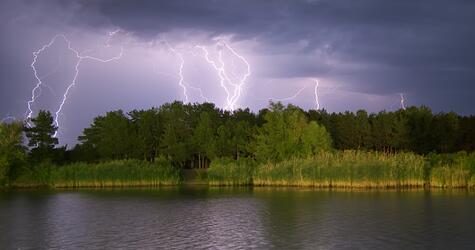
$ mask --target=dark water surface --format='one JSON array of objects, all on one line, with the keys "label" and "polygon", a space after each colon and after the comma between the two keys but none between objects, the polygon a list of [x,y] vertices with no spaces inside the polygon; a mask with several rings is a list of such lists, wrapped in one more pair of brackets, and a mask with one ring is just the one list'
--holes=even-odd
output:
[{"label": "dark water surface", "polygon": [[0,249],[115,249],[119,248],[136,249],[223,249],[248,248],[265,249],[272,248],[283,249],[475,249],[475,193],[465,191],[337,191],[302,189],[243,188],[239,189],[193,188],[179,188],[122,190],[38,191],[18,191],[0,192]]}]

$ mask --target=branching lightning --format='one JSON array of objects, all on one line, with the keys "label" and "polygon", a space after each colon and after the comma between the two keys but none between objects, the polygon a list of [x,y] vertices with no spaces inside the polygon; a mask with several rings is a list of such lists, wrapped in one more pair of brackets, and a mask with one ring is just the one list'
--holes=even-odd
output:
[{"label": "branching lightning", "polygon": [[174,48],[165,40],[163,40],[166,45],[171,52],[178,58],[180,62],[179,69],[178,77],[179,75],[179,80],[178,84],[182,87],[183,91],[184,99],[185,97],[184,104],[189,103],[189,98],[187,92],[187,88],[184,81],[184,77],[183,72],[185,61],[183,55],[180,53]]},{"label": "branching lightning", "polygon": [[[205,60],[217,73],[220,80],[220,85],[226,94],[226,103],[224,108],[228,110],[234,110],[242,95],[243,89],[251,74],[251,67],[247,60],[232,47],[225,42],[221,40],[217,42],[217,57],[212,59],[207,48],[203,46],[194,46],[202,51]],[[71,81],[67,86],[63,94],[59,105],[53,116],[55,126],[60,128],[60,117],[73,87],[77,84],[81,66],[83,62],[87,60],[104,63],[119,60],[123,55],[124,47],[122,43],[119,54],[110,58],[101,58],[93,56],[87,54],[89,50],[81,52],[71,46],[71,42],[64,34],[56,34],[49,42],[33,53],[33,59],[30,66],[33,71],[36,82],[31,92],[31,98],[27,101],[26,122],[28,126],[32,126],[31,121],[34,112],[32,107],[41,94],[42,88],[46,87],[53,91],[44,81],[44,78],[56,72],[58,68],[44,76],[40,76],[36,66],[40,56],[60,40],[67,45],[67,50],[71,52],[76,58],[74,66],[74,74]],[[204,101],[209,102],[202,89],[198,87],[192,86],[185,81],[184,72],[185,59],[183,54],[169,44],[167,41],[163,40],[169,51],[179,59],[179,67],[177,76],[178,80],[178,85],[183,89],[184,103],[190,103],[189,91],[195,90]],[[225,52],[233,58],[237,58],[244,66],[244,71],[240,77],[234,77],[234,69],[235,71],[234,59],[230,68],[227,64],[224,55]],[[122,31],[119,29],[108,33],[108,37],[103,46],[107,48],[111,46],[111,42],[114,36]],[[57,138],[58,130],[53,135]],[[302,88],[296,95],[301,94]]]},{"label": "branching lightning", "polygon": [[[246,70],[243,76],[239,81],[237,84],[230,83],[235,86],[234,94],[232,98],[232,101],[230,105],[230,109],[233,110],[236,103],[239,99],[241,95],[242,89],[242,88],[245,84],[247,79],[249,78],[251,74],[251,70],[250,65],[246,59],[235,51],[235,50],[226,43],[224,41],[220,41],[221,45],[228,49],[232,54],[238,58],[245,64],[246,68]],[[224,63],[222,60],[222,51],[220,51],[219,58],[222,64],[224,65]]]},{"label": "branching lightning", "polygon": [[[230,110],[234,110],[235,106],[241,95],[242,89],[251,74],[251,70],[250,65],[247,60],[226,43],[222,40],[217,43],[220,48],[218,51],[218,57],[217,62],[211,59],[209,52],[206,47],[200,45],[194,46],[203,51],[206,62],[212,66],[217,72],[220,79],[220,85],[226,93],[226,102],[225,109]],[[227,49],[232,55],[238,58],[245,64],[246,70],[243,75],[239,80],[235,82],[230,78],[226,69],[226,65],[223,59],[223,48]],[[230,90],[227,85],[231,85],[234,89],[232,95]]]},{"label": "branching lightning", "polygon": [[189,88],[197,90],[199,93],[201,98],[206,102],[210,102],[209,100],[204,94],[201,88],[193,86],[188,85],[189,87]]},{"label": "branching lightning", "polygon": [[[188,82],[184,81],[183,80],[183,85],[187,88],[197,90],[199,94],[202,99],[206,102],[209,102],[209,100],[204,94],[202,89],[198,87],[190,85]],[[162,75],[172,78],[177,79],[181,79],[181,77],[178,73],[177,75],[166,73],[167,72],[156,71],[156,73]]]},{"label": "branching lightning", "polygon": [[40,89],[42,84],[43,84],[41,79],[38,75],[35,65],[37,61],[38,57],[43,51],[52,46],[60,35],[56,35],[51,39],[49,43],[46,44],[38,50],[33,52],[33,60],[30,66],[34,72],[34,76],[37,82],[36,83],[35,87],[32,89],[31,94],[31,98],[27,103],[27,107],[28,109],[26,114],[27,122],[28,126],[32,127],[31,126],[30,122],[29,122],[32,117],[33,111],[31,107],[31,105],[35,102],[37,98],[37,94],[36,93],[38,89]]},{"label": "branching lightning", "polygon": [[[39,76],[35,65],[38,59],[38,56],[55,43],[57,39],[62,39],[67,45],[68,50],[72,52],[76,56],[77,60],[75,67],[75,72],[73,78],[71,82],[67,87],[60,104],[58,108],[55,113],[54,120],[55,125],[60,129],[59,118],[64,105],[67,100],[70,91],[72,87],[76,85],[79,73],[79,69],[80,65],[83,60],[89,60],[104,63],[110,62],[115,60],[119,60],[123,55],[123,45],[120,49],[120,53],[116,56],[106,59],[95,57],[88,55],[83,55],[79,51],[71,47],[71,42],[66,36],[62,34],[58,34],[53,37],[48,44],[45,45],[41,48],[33,53],[33,61],[30,65],[34,73],[35,78],[37,82],[35,86],[32,90],[32,97],[27,103],[28,108],[26,117],[27,119],[27,125],[31,127],[30,121],[33,114],[32,105],[38,97],[37,91],[42,89],[41,88],[44,84]],[[109,32],[109,36],[106,42],[105,47],[110,47],[110,42],[113,36],[117,34],[121,30],[117,30],[112,32]],[[58,131],[57,129],[53,137],[57,136]]]},{"label": "branching lightning", "polygon": [[231,95],[225,83],[226,81],[229,82],[231,81],[226,74],[223,64],[219,65],[214,61],[210,59],[209,52],[206,47],[198,45],[196,48],[201,49],[204,53],[204,57],[207,63],[209,63],[218,73],[218,75],[220,79],[220,84],[226,93],[227,97],[226,99],[227,103],[226,104],[225,109],[229,109],[229,107],[231,103]]}]

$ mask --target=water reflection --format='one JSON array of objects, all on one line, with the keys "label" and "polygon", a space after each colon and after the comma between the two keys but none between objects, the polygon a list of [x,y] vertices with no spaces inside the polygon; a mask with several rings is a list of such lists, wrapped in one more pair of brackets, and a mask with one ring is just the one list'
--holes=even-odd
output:
[{"label": "water reflection", "polygon": [[246,188],[234,189],[194,188],[177,188],[138,190],[94,190],[46,192],[42,191],[23,191],[0,193],[0,249],[57,248],[67,249],[76,248],[99,249],[123,248],[204,249],[212,248],[227,249],[243,248],[265,249],[272,248],[276,249],[383,248],[470,248],[475,227],[475,199],[471,192],[426,192],[422,191],[362,192],[290,189]]}]

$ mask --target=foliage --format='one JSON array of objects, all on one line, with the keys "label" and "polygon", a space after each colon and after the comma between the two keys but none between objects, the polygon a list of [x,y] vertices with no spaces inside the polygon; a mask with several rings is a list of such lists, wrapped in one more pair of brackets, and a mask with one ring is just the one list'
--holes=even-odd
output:
[{"label": "foliage", "polygon": [[26,156],[24,147],[22,146],[23,142],[22,132],[23,126],[20,122],[10,123],[11,124],[4,123],[0,123],[0,186],[8,184],[14,180],[17,177],[24,165],[25,160]]},{"label": "foliage", "polygon": [[57,129],[54,125],[54,121],[52,116],[49,111],[40,110],[37,117],[31,119],[32,127],[25,127],[24,130],[28,139],[28,146],[32,148],[30,156],[32,163],[39,163],[42,161],[55,159],[57,155],[57,151],[53,150],[58,143],[58,139],[54,135]]},{"label": "foliage", "polygon": [[[53,137],[56,130],[50,112],[42,111],[30,121],[34,126],[24,129],[28,138],[31,169],[22,175],[18,183],[28,184],[28,180],[39,185],[77,185],[123,185],[118,183],[136,185],[144,172],[144,182],[155,185],[157,178],[150,182],[145,175],[158,176],[154,168],[142,167],[165,163],[174,173],[186,168],[209,168],[207,175],[211,185],[241,185],[246,184],[279,185],[396,187],[430,185],[442,187],[473,186],[474,166],[473,154],[452,154],[458,151],[471,152],[475,150],[475,116],[460,116],[454,113],[434,113],[427,107],[413,107],[392,112],[368,113],[362,109],[356,112],[330,113],[324,110],[313,110],[305,111],[293,105],[284,106],[280,103],[270,103],[269,107],[254,113],[247,109],[228,111],[217,108],[213,103],[191,104],[175,102],[146,110],[133,110],[127,113],[121,110],[113,111],[97,117],[79,138],[80,143],[70,150],[65,147],[56,147],[57,139]],[[2,125],[2,142],[0,156],[0,180],[3,184],[14,181],[22,169],[25,151],[22,147],[20,125]],[[79,179],[68,179],[71,175]]]},{"label": "foliage", "polygon": [[25,128],[26,135],[29,139],[28,146],[36,148],[42,148],[51,149],[55,147],[58,143],[58,139],[53,136],[58,128],[54,126],[54,121],[52,116],[49,111],[40,110],[37,117],[31,119],[32,127]]},{"label": "foliage", "polygon": [[271,103],[270,110],[264,116],[265,122],[260,129],[256,137],[255,146],[255,154],[257,159],[263,161],[271,160],[277,162],[297,156],[301,157],[311,155],[323,150],[329,150],[331,147],[331,140],[325,128],[320,126],[315,122],[308,122],[306,117],[303,111],[294,106],[290,105],[285,108],[281,103]]}]

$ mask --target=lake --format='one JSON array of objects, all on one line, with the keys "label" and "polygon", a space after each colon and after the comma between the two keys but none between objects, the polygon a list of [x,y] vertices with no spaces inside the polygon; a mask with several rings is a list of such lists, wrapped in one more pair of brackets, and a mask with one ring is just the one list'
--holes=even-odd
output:
[{"label": "lake", "polygon": [[415,191],[362,191],[324,190],[289,188],[233,188],[177,187],[156,189],[138,189],[23,191],[0,192],[0,249],[114,249],[118,248],[139,249],[238,249],[405,249],[454,249],[475,248],[475,196],[473,192],[459,190]]}]

